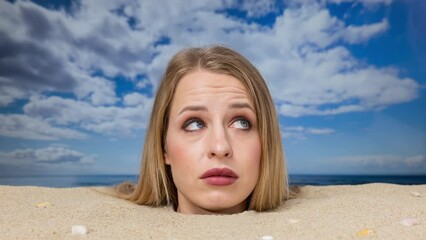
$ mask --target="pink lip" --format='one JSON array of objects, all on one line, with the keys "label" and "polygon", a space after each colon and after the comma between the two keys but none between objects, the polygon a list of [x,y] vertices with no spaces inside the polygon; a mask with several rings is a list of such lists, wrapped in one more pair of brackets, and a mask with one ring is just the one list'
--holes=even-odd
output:
[{"label": "pink lip", "polygon": [[226,168],[214,168],[205,172],[205,173],[199,178],[203,180],[208,184],[218,186],[224,186],[232,184],[238,179],[238,175],[230,169]]}]

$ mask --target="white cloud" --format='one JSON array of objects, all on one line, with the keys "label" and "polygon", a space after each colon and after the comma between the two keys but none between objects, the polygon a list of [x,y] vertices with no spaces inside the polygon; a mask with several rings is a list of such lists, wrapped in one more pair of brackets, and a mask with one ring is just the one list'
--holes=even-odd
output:
[{"label": "white cloud", "polygon": [[7,83],[11,81],[2,77],[0,77],[0,81],[1,85],[5,85],[2,87],[0,87],[0,107],[6,106],[10,104],[16,100],[17,99],[21,99],[26,97],[26,95],[24,91],[16,87],[12,86]]},{"label": "white cloud", "polygon": [[327,128],[308,128],[306,131],[311,134],[320,135],[326,135],[331,134],[335,132],[335,130]]},{"label": "white cloud", "polygon": [[404,162],[407,166],[412,167],[425,167],[426,165],[426,156],[422,155],[415,155],[417,156],[406,157],[404,160]]},{"label": "white cloud", "polygon": [[75,92],[78,98],[82,99],[83,98],[88,97],[91,103],[95,105],[111,105],[117,102],[118,98],[116,96],[115,89],[115,85],[111,82],[107,80],[97,77],[91,77],[83,75],[80,75],[81,83],[76,87]]},{"label": "white cloud", "polygon": [[91,164],[95,162],[96,157],[92,155],[86,155],[77,151],[62,147],[57,147],[51,146],[46,148],[34,149],[30,148],[24,149],[19,149],[9,152],[0,152],[0,163],[4,164],[13,165],[20,165],[35,164],[39,165],[62,164],[71,164],[75,165],[84,164]]},{"label": "white cloud", "polygon": [[0,135],[2,136],[25,139],[44,140],[72,139],[81,139],[86,138],[86,135],[77,131],[69,129],[58,127],[52,126],[45,121],[39,118],[35,118],[31,117],[25,115],[13,114],[8,115],[0,114]]},{"label": "white cloud", "polygon": [[247,12],[247,16],[256,18],[257,17],[261,17],[269,13],[276,13],[277,11],[276,1],[266,0],[244,0],[246,1],[239,2],[233,7],[239,8]]},{"label": "white cloud", "polygon": [[[81,98],[87,97],[95,104],[114,104],[116,99],[114,85],[109,81],[101,77],[92,77],[93,73],[101,69],[107,76],[110,72],[106,66],[104,70],[101,65],[104,59],[117,60],[117,56],[111,57],[105,54],[113,55],[117,52],[107,51],[112,48],[97,38],[90,39],[90,35],[83,39],[76,38],[68,26],[74,22],[73,18],[64,12],[45,9],[29,1],[17,1],[15,5],[3,0],[0,4],[0,8],[5,10],[0,18],[2,22],[9,23],[0,25],[1,36],[0,41],[0,65],[3,70],[0,77],[2,83],[0,91],[6,93],[0,100],[0,104],[7,105],[18,99],[27,98],[35,93],[55,92],[72,93]],[[84,61],[85,54],[94,57],[90,62]],[[104,55],[95,55],[96,51],[104,51]]]},{"label": "white cloud", "polygon": [[[86,102],[69,99],[65,99],[58,97],[50,97],[46,98],[33,98],[29,103],[24,106],[24,112],[29,116],[44,119],[49,122],[60,125],[76,125],[84,129],[104,134],[131,135],[134,130],[141,130],[146,127],[150,114],[151,104],[151,100],[147,98],[135,106],[130,107],[100,106],[95,106]],[[135,95],[131,95],[130,102],[135,104]]]},{"label": "white cloud", "polygon": [[[130,93],[121,98],[117,95],[116,83],[108,80],[120,75],[138,87],[152,86],[156,88],[166,65],[172,55],[183,47],[220,43],[233,47],[251,59],[263,74],[269,85],[280,115],[298,117],[309,115],[333,115],[351,112],[379,110],[394,104],[410,101],[418,96],[419,84],[413,79],[401,76],[398,68],[379,68],[354,58],[345,45],[368,42],[372,38],[378,36],[391,27],[385,17],[377,22],[349,25],[343,20],[331,15],[323,1],[305,1],[301,4],[290,5],[283,12],[269,1],[250,1],[240,5],[240,1],[193,1],[189,4],[183,4],[178,1],[95,0],[89,1],[83,0],[70,11],[46,9],[28,1],[0,2],[0,66],[3,70],[0,74],[0,106],[8,105],[17,99],[31,99],[24,109],[25,114],[50,127],[52,136],[25,128],[18,134],[3,130],[3,135],[24,137],[27,130],[35,139],[56,139],[59,135],[81,137],[81,133],[71,130],[65,134],[65,129],[51,126],[58,125],[62,127],[75,126],[91,131],[110,134],[119,133],[130,134],[133,129],[144,129],[151,109],[152,100],[138,93]],[[250,17],[256,18],[271,13],[279,14],[271,27],[227,16],[222,10],[239,6]],[[56,97],[42,97],[49,93],[71,93],[76,99]],[[389,1],[373,1],[377,4],[389,4]],[[168,44],[158,44],[163,39],[168,39]],[[326,132],[311,130],[310,134]]]},{"label": "white cloud", "polygon": [[[349,43],[356,43],[366,41],[387,29],[388,24],[385,19],[378,23],[360,25],[356,27],[352,26],[345,26],[344,22],[330,15],[329,11],[316,4],[285,10],[284,15],[278,18],[274,27],[268,35],[258,34],[257,42],[265,43],[269,47],[262,51],[257,48],[250,54],[258,64],[269,84],[274,98],[278,103],[279,113],[286,116],[297,117],[307,115],[330,115],[356,111],[369,111],[384,108],[390,105],[409,101],[417,97],[419,86],[413,79],[399,77],[398,69],[384,68],[378,68],[359,61],[352,56],[346,47],[335,45],[340,39]],[[274,41],[269,36],[275,36]]]},{"label": "white cloud", "polygon": [[131,93],[124,96],[123,101],[126,106],[135,106],[139,105],[148,106],[149,109],[152,104],[152,99],[147,97],[148,96],[139,93],[133,92],[135,93]]},{"label": "white cloud", "polygon": [[381,22],[364,26],[357,26],[349,25],[345,30],[343,38],[348,42],[351,43],[358,43],[363,42],[368,40],[373,36],[381,33],[388,29],[388,23],[387,19],[383,19]]},{"label": "white cloud", "polygon": [[335,133],[335,129],[325,128],[308,128],[301,126],[290,126],[288,127],[281,127],[281,135],[285,138],[292,138],[298,140],[302,140],[306,139],[306,135],[327,135]]},{"label": "white cloud", "polygon": [[349,167],[354,167],[369,168],[379,170],[404,170],[409,169],[421,171],[426,169],[426,157],[420,153],[419,155],[411,156],[385,155],[373,155],[353,156],[343,157],[333,160],[332,162]]}]

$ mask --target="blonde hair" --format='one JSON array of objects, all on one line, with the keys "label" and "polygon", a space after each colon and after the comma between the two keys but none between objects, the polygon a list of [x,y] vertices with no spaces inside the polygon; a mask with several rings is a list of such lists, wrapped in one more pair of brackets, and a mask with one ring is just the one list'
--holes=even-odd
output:
[{"label": "blonde hair", "polygon": [[265,82],[258,70],[244,57],[231,49],[221,46],[214,46],[205,48],[188,48],[177,53],[170,61],[157,91],[145,140],[138,183],[135,187],[124,183],[118,188],[119,196],[139,204],[155,206],[159,206],[172,204],[176,210],[178,203],[177,190],[172,178],[170,166],[166,165],[164,159],[165,145],[170,107],[172,102],[175,90],[178,83],[185,75],[198,69],[202,69],[215,73],[227,74],[241,81],[248,91],[254,106],[257,119],[259,136],[261,141],[261,155],[259,175],[257,183],[248,200],[248,210],[264,211],[276,208],[289,196],[289,188],[279,124],[272,98]]}]

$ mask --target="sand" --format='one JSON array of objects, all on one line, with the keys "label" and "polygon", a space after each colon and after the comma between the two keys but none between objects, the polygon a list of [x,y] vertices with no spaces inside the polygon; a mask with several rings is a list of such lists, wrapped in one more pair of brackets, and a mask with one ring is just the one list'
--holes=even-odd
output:
[{"label": "sand", "polygon": [[[353,186],[303,186],[297,198],[290,200],[274,211],[261,213],[250,211],[233,215],[190,215],[175,213],[171,207],[155,208],[137,205],[99,192],[108,190],[108,188],[56,188],[0,186],[0,239],[171,239],[320,239],[426,239],[426,185],[405,186],[388,184],[368,184]],[[86,235],[72,235],[72,227],[76,225],[84,225],[88,231]],[[405,221],[418,224],[409,227],[400,223],[405,219],[410,219]]]}]

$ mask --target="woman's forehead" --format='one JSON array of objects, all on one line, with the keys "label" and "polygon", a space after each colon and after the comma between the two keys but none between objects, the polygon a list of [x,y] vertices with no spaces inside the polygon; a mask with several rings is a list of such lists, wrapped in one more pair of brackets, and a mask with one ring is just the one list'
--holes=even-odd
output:
[{"label": "woman's forehead", "polygon": [[209,72],[201,70],[199,71],[193,72],[183,77],[179,82],[176,89],[174,99],[180,101],[188,99],[202,101],[205,99],[214,100],[218,100],[221,98],[228,98],[246,101],[251,104],[249,93],[241,81],[230,75]]}]

